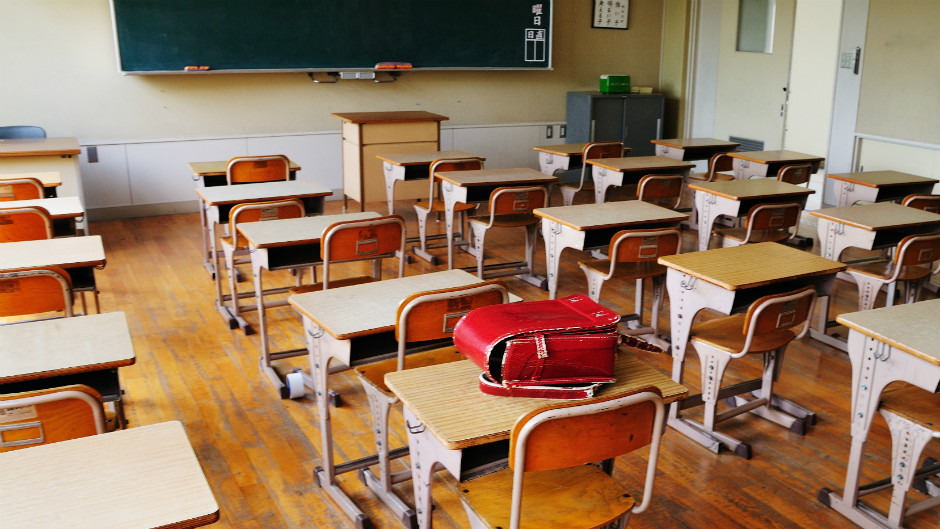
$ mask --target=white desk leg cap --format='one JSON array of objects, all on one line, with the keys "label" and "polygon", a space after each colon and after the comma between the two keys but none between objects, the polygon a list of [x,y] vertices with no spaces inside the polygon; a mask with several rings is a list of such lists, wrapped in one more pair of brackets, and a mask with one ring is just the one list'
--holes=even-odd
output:
[{"label": "white desk leg cap", "polygon": [[288,373],[286,377],[286,383],[289,393],[289,398],[292,399],[302,398],[305,394],[305,389],[303,373],[299,371],[293,371],[295,372]]}]

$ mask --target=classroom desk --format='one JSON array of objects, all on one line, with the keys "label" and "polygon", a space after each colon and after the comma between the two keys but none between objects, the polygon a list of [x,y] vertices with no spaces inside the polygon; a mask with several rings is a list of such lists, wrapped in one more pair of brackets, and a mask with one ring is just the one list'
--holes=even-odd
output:
[{"label": "classroom desk", "polygon": [[61,174],[57,171],[46,171],[44,172],[18,173],[0,174],[0,187],[3,183],[2,180],[7,180],[23,178],[35,178],[41,183],[44,189],[44,198],[54,198],[57,194],[55,188],[59,187],[62,183]]},{"label": "classroom desk", "polygon": [[[227,185],[227,160],[213,161],[191,162],[187,164],[193,174],[193,180],[198,182],[198,187],[211,187]],[[207,270],[214,278],[215,268],[211,260],[210,245],[205,212],[204,208],[199,208],[199,215],[203,236],[203,243],[204,263]],[[291,160],[289,166],[290,179],[294,180],[301,167]]]},{"label": "classroom desk", "polygon": [[[434,176],[440,180],[445,210],[446,233],[448,244],[448,269],[454,269],[454,238],[453,234],[454,210],[456,203],[484,203],[488,201],[492,191],[499,187],[546,186],[557,182],[557,178],[529,168],[508,168],[506,169],[488,169],[478,170],[437,172]],[[542,278],[519,276],[522,280],[530,280],[537,285],[542,283]]]},{"label": "classroom desk", "polygon": [[938,180],[890,170],[888,171],[872,171],[832,174],[828,174],[827,178],[833,182],[833,186],[837,199],[836,207],[848,207],[859,201],[874,202],[899,201],[910,194],[931,194]]},{"label": "classroom desk", "polygon": [[[291,288],[282,288],[265,290],[262,285],[262,270],[269,271],[310,267],[322,262],[320,255],[320,241],[325,230],[331,225],[337,222],[360,220],[378,217],[374,212],[356,213],[274,220],[239,224],[238,230],[248,243],[254,282],[255,306],[239,309],[233,307],[239,301],[230,295],[234,314],[240,319],[239,310],[257,310],[261,335],[261,350],[260,367],[278,389],[282,398],[294,397],[291,386],[285,383],[272,365],[272,361],[306,354],[306,348],[271,353],[269,343],[266,322],[266,308],[287,305],[287,300],[264,303],[264,295],[288,292]],[[307,385],[313,389],[312,380],[307,380]],[[295,397],[302,396],[303,387],[295,389],[302,392]]]},{"label": "classroom desk", "polygon": [[637,157],[592,159],[586,162],[592,166],[592,175],[595,186],[595,204],[602,204],[605,200],[607,189],[612,186],[636,185],[643,176],[650,174],[681,174],[685,182],[695,164],[688,162],[680,161],[660,156],[641,156]]},{"label": "classroom desk", "polygon": [[211,524],[219,519],[219,508],[183,427],[179,421],[170,421],[2,453],[0,463],[6,478],[0,481],[0,509],[5,527],[56,528],[62,527],[108,529],[147,528],[191,528]]},{"label": "classroom desk", "polygon": [[[483,394],[478,387],[480,369],[472,361],[461,361],[389,373],[385,377],[386,385],[402,400],[408,435],[418,527],[426,529],[431,527],[431,480],[436,464],[443,465],[459,482],[504,468],[508,461],[510,430],[519,417],[535,409],[560,402],[554,399],[501,397]],[[686,388],[635,357],[626,347],[622,346],[615,365],[616,382],[604,386],[597,392],[596,398],[629,393],[648,386],[655,386],[661,391],[663,399],[667,404],[683,398],[689,393]]]},{"label": "classroom desk", "polygon": [[28,173],[59,172],[61,187],[46,187],[47,197],[54,197],[58,195],[82,197],[82,192],[78,156],[81,151],[76,138],[72,137],[0,139],[0,175],[6,175]]},{"label": "classroom desk", "polygon": [[795,202],[800,204],[801,209],[806,206],[807,196],[816,192],[813,190],[773,179],[747,179],[725,181],[705,182],[690,184],[689,188],[695,191],[695,205],[698,218],[698,247],[700,251],[708,248],[715,220],[722,215],[734,218],[746,215],[752,206],[765,203],[784,203]]},{"label": "classroom desk", "polygon": [[[934,393],[940,386],[940,330],[940,300],[932,300],[840,315],[837,321],[849,328],[848,353],[852,367],[851,424],[851,445],[842,497],[827,488],[819,490],[819,500],[865,529],[885,529],[892,527],[883,516],[864,506],[859,500],[859,481],[865,443],[872,421],[878,409],[882,390],[891,382],[903,381]],[[914,476],[917,462],[900,458],[900,466],[892,469],[894,487],[908,487]]]},{"label": "classroom desk", "polygon": [[781,168],[788,165],[803,164],[810,164],[812,173],[816,172],[824,158],[817,156],[785,150],[772,150],[770,151],[736,151],[727,153],[733,158],[733,170],[735,179],[746,179],[754,177],[768,177],[775,178]]},{"label": "classroom desk", "polygon": [[571,144],[565,144],[538,146],[534,147],[534,151],[538,152],[538,156],[540,171],[547,175],[553,175],[560,170],[568,170],[579,169],[583,166],[582,156],[583,150],[587,143],[573,143]]},{"label": "classroom desk", "polygon": [[[685,354],[693,321],[699,311],[708,308],[726,315],[744,311],[757,299],[763,296],[795,290],[810,285],[814,286],[821,297],[830,295],[838,272],[846,269],[844,264],[777,243],[767,242],[659,257],[658,262],[667,267],[666,283],[670,301],[671,347],[673,359],[672,379],[682,384]],[[692,423],[686,422],[679,415],[679,405],[670,406],[668,424],[716,452],[721,444]],[[754,390],[760,388],[760,379],[755,384]]]},{"label": "classroom desk", "polygon": [[715,154],[735,151],[740,145],[739,143],[709,138],[678,138],[676,139],[656,139],[650,140],[655,146],[655,155],[681,161],[708,160]]},{"label": "classroom desk", "polygon": [[221,274],[215,273],[218,263],[217,238],[217,225],[227,225],[230,211],[236,204],[298,198],[304,202],[306,215],[317,215],[323,212],[324,197],[329,196],[332,192],[316,182],[293,180],[227,186],[217,186],[196,188],[196,192],[200,199],[205,212],[210,244],[210,251],[209,255],[212,274],[216,287],[216,307],[231,329],[239,327],[239,321],[225,304],[226,298],[222,291]]},{"label": "classroom desk", "polygon": [[74,384],[86,384],[97,390],[106,402],[114,402],[118,429],[126,424],[118,372],[118,368],[134,364],[136,359],[125,315],[122,311],[84,316],[33,321],[0,326],[0,392],[9,393]]},{"label": "classroom desk", "polygon": [[40,206],[46,209],[50,216],[53,224],[53,237],[69,237],[83,234],[84,230],[78,226],[85,214],[85,210],[80,198],[76,196],[49,198],[0,202],[0,209]]},{"label": "classroom desk", "polygon": [[[3,250],[0,254],[0,271],[49,266],[58,266],[64,268],[71,278],[73,291],[82,292],[97,292],[94,270],[104,268],[106,262],[101,235],[71,237],[4,243]],[[84,308],[84,296],[82,300]],[[83,311],[87,314],[87,308]]]},{"label": "classroom desk", "polygon": [[382,161],[383,172],[385,177],[388,213],[389,215],[394,214],[394,188],[398,182],[421,180],[427,181],[430,177],[429,173],[430,165],[436,160],[450,158],[478,158],[485,160],[484,158],[464,151],[453,150],[449,151],[431,151],[412,153],[377,154],[376,158]]},{"label": "classroom desk", "polygon": [[[338,484],[336,475],[369,467],[379,460],[375,455],[335,465],[329,399],[323,398],[329,390],[327,374],[390,357],[397,353],[397,342],[394,335],[398,305],[409,295],[419,292],[482,283],[479,278],[462,270],[450,270],[294,295],[288,301],[302,317],[305,337],[309,355],[320,421],[322,465],[315,468],[314,475],[317,482],[352,521],[361,528],[368,518]],[[407,453],[407,448],[390,450],[390,460]],[[411,509],[402,504],[395,507],[396,512],[407,512]],[[338,365],[331,368],[330,361],[335,361]],[[371,475],[363,471],[362,476]],[[395,501],[386,497],[386,501]]]},{"label": "classroom desk", "polygon": [[[687,219],[689,215],[641,201],[622,201],[599,204],[586,204],[535,209],[534,214],[542,218],[542,232],[546,250],[546,264],[548,279],[549,299],[555,299],[562,251],[566,248],[580,250],[606,248],[615,234],[622,229],[648,229],[677,226],[682,221]],[[636,294],[640,302],[637,306],[637,313],[642,314],[642,290]]]}]

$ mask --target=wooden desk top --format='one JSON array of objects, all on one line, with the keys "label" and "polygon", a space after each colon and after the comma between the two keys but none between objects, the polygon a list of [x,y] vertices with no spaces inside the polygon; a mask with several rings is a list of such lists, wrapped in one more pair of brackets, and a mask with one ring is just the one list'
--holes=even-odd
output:
[{"label": "wooden desk top", "polygon": [[639,156],[637,157],[609,158],[595,159],[588,160],[587,163],[605,168],[609,170],[620,172],[636,172],[654,169],[658,170],[667,169],[673,169],[682,171],[695,167],[693,162],[680,161],[660,156]]},{"label": "wooden desk top", "polygon": [[740,151],[728,152],[729,156],[762,164],[773,163],[805,163],[820,162],[824,160],[823,157],[786,150],[771,150],[769,151]]},{"label": "wooden desk top", "polygon": [[891,306],[865,311],[842,314],[836,317],[837,322],[881,341],[940,367],[940,317],[940,299],[925,301]]},{"label": "wooden desk top", "polygon": [[293,180],[237,185],[231,185],[197,188],[196,192],[206,205],[213,206],[233,204],[245,201],[278,200],[280,199],[330,196],[333,192],[318,183],[310,181]]},{"label": "wooden desk top", "polygon": [[918,176],[896,171],[886,170],[888,171],[870,171],[834,174],[828,174],[827,177],[836,180],[844,181],[868,187],[889,187],[899,185],[925,183],[938,183],[937,179]]},{"label": "wooden desk top", "polygon": [[[227,170],[228,160],[223,160],[219,161],[213,161],[193,162],[187,163],[193,174],[198,177],[215,176],[223,176],[227,174]],[[289,170],[292,172],[300,170],[302,168],[293,161],[289,161]]]},{"label": "wooden desk top", "polygon": [[395,329],[397,306],[409,295],[419,292],[474,284],[482,282],[478,277],[462,270],[449,270],[330,289],[289,296],[289,302],[299,313],[315,322],[334,337],[342,340]]},{"label": "wooden desk top", "polygon": [[455,150],[449,151],[433,151],[410,153],[401,153],[383,154],[375,155],[378,159],[391,164],[399,166],[424,165],[428,165],[438,159],[461,158],[479,158],[485,161],[485,158],[480,156],[463,151]]},{"label": "wooden desk top", "polygon": [[191,528],[213,523],[219,519],[219,508],[181,422],[171,421],[2,453],[0,459],[6,478],[0,481],[0,509],[5,527],[56,528],[63,527],[109,529],[148,528]]},{"label": "wooden desk top", "polygon": [[24,207],[39,206],[45,208],[52,219],[67,218],[75,218],[84,216],[85,211],[80,199],[76,196],[49,198],[0,202],[0,209],[4,209]]},{"label": "wooden desk top", "polygon": [[728,290],[735,290],[760,286],[780,281],[806,277],[834,274],[845,269],[845,264],[817,256],[804,251],[773,242],[766,242],[659,257],[658,262],[663,265],[717,285]]},{"label": "wooden desk top", "polygon": [[531,168],[507,168],[503,169],[491,169],[437,172],[434,176],[442,181],[461,187],[486,186],[506,184],[517,185],[531,184],[540,185],[557,182],[557,177],[545,174]]},{"label": "wooden desk top", "polygon": [[[437,438],[449,449],[460,449],[508,438],[513,425],[520,416],[540,407],[560,403],[555,399],[501,397],[483,394],[477,386],[481,369],[468,360],[443,364],[388,373],[385,377],[386,384]],[[648,386],[657,386],[661,391],[665,402],[669,403],[687,396],[688,389],[637,358],[622,346],[615,365],[616,382],[604,385],[597,393],[597,397],[626,393]]]},{"label": "wooden desk top", "polygon": [[426,121],[436,121],[438,122],[450,119],[446,116],[440,115],[424,111],[382,111],[378,112],[363,112],[341,113],[332,113],[331,115],[345,122],[359,124],[382,123],[419,122]]},{"label": "wooden desk top", "polygon": [[600,204],[585,204],[540,208],[533,210],[535,215],[554,221],[579,231],[612,227],[622,227],[626,229],[634,225],[640,225],[652,223],[680,222],[688,219],[688,215],[638,200],[607,202]]},{"label": "wooden desk top", "polygon": [[61,173],[57,171],[52,171],[50,172],[20,173],[21,174],[0,174],[0,180],[7,180],[23,178],[34,178],[40,181],[44,188],[61,186]]},{"label": "wooden desk top", "polygon": [[769,197],[792,196],[796,197],[815,193],[815,191],[805,187],[778,181],[772,178],[752,178],[752,179],[691,183],[688,188],[735,200]]},{"label": "wooden desk top", "polygon": [[571,144],[563,144],[539,146],[534,147],[534,151],[544,152],[556,155],[563,156],[581,155],[587,143],[575,143]]},{"label": "wooden desk top", "polygon": [[61,155],[75,155],[80,154],[80,148],[76,138],[72,137],[61,137],[59,138],[34,138],[0,139],[0,157],[54,156]]},{"label": "wooden desk top", "polygon": [[265,248],[316,243],[321,239],[324,231],[331,225],[338,222],[369,219],[379,217],[379,213],[371,212],[358,212],[345,214],[326,215],[245,223],[238,224],[237,229],[249,242],[253,248]]},{"label": "wooden desk top", "polygon": [[43,320],[0,326],[0,383],[9,383],[91,371],[97,371],[135,364],[135,354],[124,312],[111,312],[77,317]]},{"label": "wooden desk top", "polygon": [[101,236],[97,235],[70,237],[4,243],[3,250],[0,254],[0,270],[10,270],[46,266],[60,266],[64,268],[72,268],[96,266],[102,266],[106,264],[105,254]]},{"label": "wooden desk top", "polygon": [[929,224],[940,224],[940,215],[933,213],[892,203],[879,203],[815,210],[808,213],[817,217],[871,231]]},{"label": "wooden desk top", "polygon": [[721,148],[726,147],[732,150],[740,146],[740,143],[733,142],[710,138],[677,138],[673,139],[652,139],[651,143],[679,149],[706,148]]}]

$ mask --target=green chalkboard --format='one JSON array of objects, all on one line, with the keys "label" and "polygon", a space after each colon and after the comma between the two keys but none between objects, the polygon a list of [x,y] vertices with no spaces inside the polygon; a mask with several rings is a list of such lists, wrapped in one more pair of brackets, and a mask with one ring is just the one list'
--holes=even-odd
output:
[{"label": "green chalkboard", "polygon": [[551,67],[551,32],[552,2],[528,0],[111,0],[121,71],[129,73],[181,72],[188,66],[207,66],[212,71],[304,70],[315,71],[372,70],[380,62],[408,62],[416,69],[546,69]]}]

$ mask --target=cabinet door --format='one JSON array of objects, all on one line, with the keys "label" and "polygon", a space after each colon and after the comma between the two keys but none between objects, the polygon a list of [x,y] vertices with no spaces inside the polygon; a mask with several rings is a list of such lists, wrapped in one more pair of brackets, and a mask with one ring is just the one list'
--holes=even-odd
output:
[{"label": "cabinet door", "polygon": [[621,97],[595,97],[593,100],[592,117],[592,124],[593,132],[591,141],[622,141],[624,134],[623,126],[624,122],[624,106],[625,98]]},{"label": "cabinet door", "polygon": [[652,139],[661,139],[664,98],[660,95],[652,96],[631,96],[623,99],[624,108],[623,135],[623,142],[625,146],[631,149],[630,156],[651,156],[655,154],[654,144],[650,143]]}]

